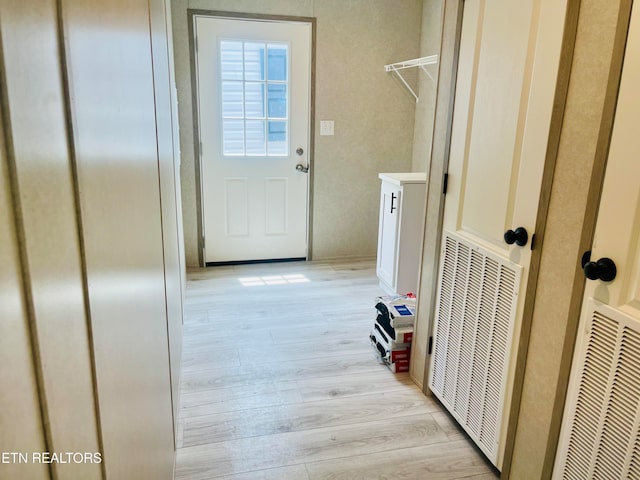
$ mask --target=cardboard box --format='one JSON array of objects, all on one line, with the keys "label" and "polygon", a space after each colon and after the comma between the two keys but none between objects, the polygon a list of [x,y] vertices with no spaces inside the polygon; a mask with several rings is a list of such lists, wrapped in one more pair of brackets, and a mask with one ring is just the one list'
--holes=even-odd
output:
[{"label": "cardboard box", "polygon": [[[377,341],[373,329],[370,338],[378,361],[388,367],[393,373],[399,373],[408,372],[410,367],[409,358],[410,360],[410,348],[403,352],[401,351],[397,351],[391,352],[391,355],[387,356],[383,356],[385,353],[384,348]],[[397,358],[392,354],[395,352],[400,356],[396,359],[392,361],[392,358]],[[402,357],[406,355],[406,359],[400,359],[399,357]]]},{"label": "cardboard box", "polygon": [[385,323],[394,328],[404,328],[413,327],[415,322],[415,298],[403,295],[398,296],[385,296],[377,297],[375,307],[378,312],[379,322]]},{"label": "cardboard box", "polygon": [[400,361],[389,364],[387,364],[387,367],[394,373],[398,373],[409,372],[410,366],[409,367],[409,362],[408,360],[406,361]]},{"label": "cardboard box", "polygon": [[390,345],[387,338],[385,337],[383,332],[375,324],[374,327],[371,331],[370,336],[370,340],[380,359],[386,363],[393,363],[397,361],[409,361],[411,350],[411,344],[396,344]]},{"label": "cardboard box", "polygon": [[374,324],[374,329],[378,330],[384,341],[382,342],[390,348],[391,348],[395,345],[412,344],[413,327],[399,328],[393,328],[382,319],[380,319],[380,315]]},{"label": "cardboard box", "polygon": [[377,297],[375,307],[378,313],[376,320],[370,334],[370,340],[379,361],[383,363],[394,373],[408,372],[411,350],[411,344],[415,319],[415,297],[404,295],[397,296],[385,296]]}]

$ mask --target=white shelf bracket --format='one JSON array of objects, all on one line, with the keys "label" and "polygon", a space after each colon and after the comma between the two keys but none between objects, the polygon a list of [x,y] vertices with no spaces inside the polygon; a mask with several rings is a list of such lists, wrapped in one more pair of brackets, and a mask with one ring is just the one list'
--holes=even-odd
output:
[{"label": "white shelf bracket", "polygon": [[429,77],[434,84],[437,82],[435,80],[429,71],[422,65],[420,67],[423,72]]},{"label": "white shelf bracket", "polygon": [[395,66],[391,65],[386,65],[385,68],[387,72],[392,71],[394,71],[405,86],[411,93],[414,97],[416,101],[417,104],[419,100],[418,96],[407,82],[399,71]]},{"label": "white shelf bracket", "polygon": [[435,80],[425,66],[437,64],[438,60],[438,55],[433,55],[391,64],[385,66],[385,71],[389,72],[394,71],[405,86],[410,92],[416,100],[417,104],[419,101],[419,97],[404,78],[400,72],[400,70],[410,68],[419,67],[435,84]]}]

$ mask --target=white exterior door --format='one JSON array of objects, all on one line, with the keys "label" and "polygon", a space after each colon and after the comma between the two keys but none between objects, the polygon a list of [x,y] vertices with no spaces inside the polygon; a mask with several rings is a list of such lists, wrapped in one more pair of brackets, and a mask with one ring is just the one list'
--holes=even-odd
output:
[{"label": "white exterior door", "polygon": [[513,1],[509,0],[466,0],[464,9],[444,216],[441,258],[434,329],[434,349],[429,370],[429,387],[494,464],[501,469],[513,371],[514,349],[519,332],[542,176],[557,77],[566,6],[566,1],[548,0]]},{"label": "white exterior door", "polygon": [[206,263],[296,258],[307,258],[308,193],[311,47],[311,23],[242,20],[194,16],[195,35],[203,217]]},{"label": "white exterior door", "polygon": [[[611,142],[590,262],[583,267],[592,280],[587,280],[560,440],[553,478],[559,479],[614,478],[640,478],[640,179],[640,138],[637,125],[640,118],[640,98],[637,90],[640,83],[640,9],[636,3],[633,9]],[[610,259],[616,267],[614,279],[611,265],[606,259]]]}]

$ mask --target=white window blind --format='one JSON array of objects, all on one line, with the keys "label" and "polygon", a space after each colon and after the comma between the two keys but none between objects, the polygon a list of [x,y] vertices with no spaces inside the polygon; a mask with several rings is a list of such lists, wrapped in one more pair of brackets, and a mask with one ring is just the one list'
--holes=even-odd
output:
[{"label": "white window blind", "polygon": [[222,122],[223,156],[289,156],[289,46],[285,44],[237,40],[221,40],[220,43],[221,109]]}]

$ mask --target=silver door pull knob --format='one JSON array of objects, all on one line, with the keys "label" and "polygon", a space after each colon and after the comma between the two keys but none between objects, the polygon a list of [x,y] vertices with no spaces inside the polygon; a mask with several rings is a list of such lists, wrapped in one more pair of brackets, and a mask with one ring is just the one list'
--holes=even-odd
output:
[{"label": "silver door pull knob", "polygon": [[299,147],[296,150],[296,152],[298,156],[302,156],[304,152],[303,148]]},{"label": "silver door pull knob", "polygon": [[309,167],[301,164],[297,164],[296,167],[297,172],[308,173],[309,169]]}]

